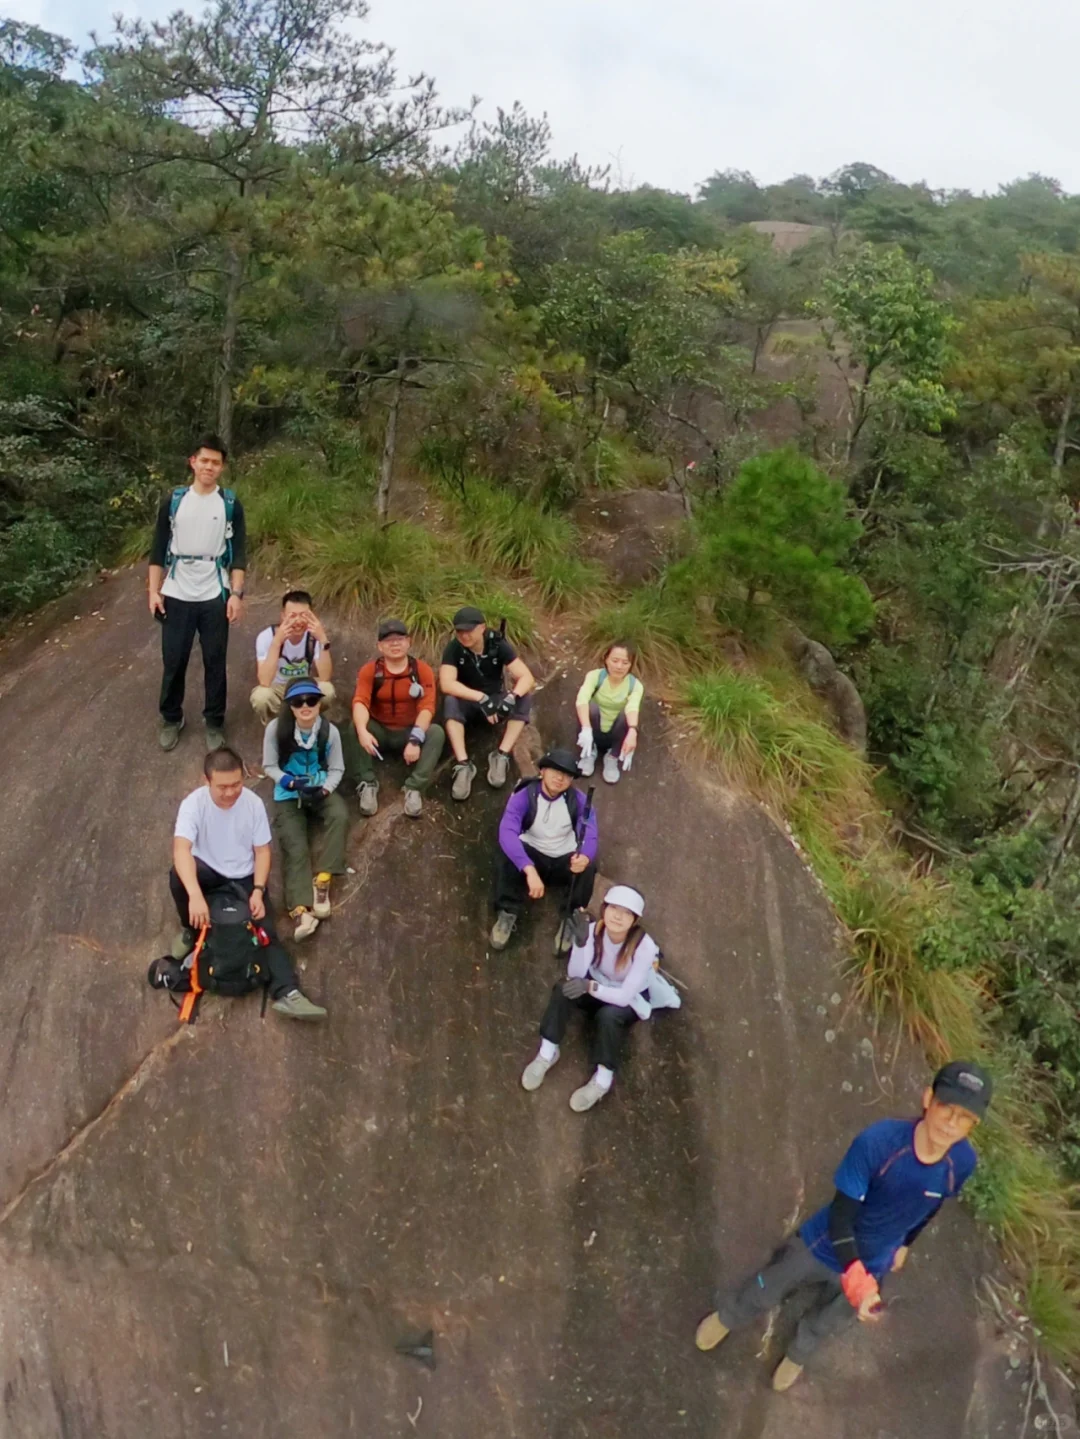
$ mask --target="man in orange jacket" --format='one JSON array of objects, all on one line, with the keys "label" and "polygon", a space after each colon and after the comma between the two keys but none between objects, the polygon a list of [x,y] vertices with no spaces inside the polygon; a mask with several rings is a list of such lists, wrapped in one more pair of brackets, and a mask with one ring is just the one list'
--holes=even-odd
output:
[{"label": "man in orange jacket", "polygon": [[359,780],[357,788],[362,816],[372,816],[377,812],[379,784],[374,764],[392,753],[401,753],[410,772],[403,785],[406,815],[416,818],[422,813],[422,798],[441,756],[445,741],[444,729],[433,722],[436,705],[435,676],[429,664],[409,654],[411,640],[407,625],[399,619],[381,620],[377,632],[378,658],[368,662],[359,671],[351,709],[360,751],[352,760]]}]

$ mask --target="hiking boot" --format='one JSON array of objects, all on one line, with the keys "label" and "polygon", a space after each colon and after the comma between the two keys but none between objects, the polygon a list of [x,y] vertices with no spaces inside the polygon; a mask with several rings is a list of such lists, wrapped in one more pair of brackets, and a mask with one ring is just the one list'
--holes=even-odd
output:
[{"label": "hiking boot", "polygon": [[731,1331],[721,1321],[718,1313],[714,1311],[704,1318],[697,1328],[695,1335],[695,1343],[697,1348],[702,1351],[710,1351],[722,1342]]},{"label": "hiking boot", "polygon": [[603,780],[610,784],[617,784],[621,777],[621,770],[618,758],[613,752],[609,751],[604,757],[603,764]]},{"label": "hiking boot", "polygon": [[178,744],[181,733],[185,726],[185,722],[182,717],[178,722],[172,722],[162,721],[159,731],[159,744],[162,750],[167,752],[173,750]]},{"label": "hiking boot", "polygon": [[423,799],[419,790],[413,789],[405,789],[404,812],[406,816],[416,818],[421,815],[423,807]]},{"label": "hiking boot", "polygon": [[453,770],[453,777],[451,793],[454,800],[465,801],[470,797],[472,785],[477,772],[475,765],[469,761],[455,763]]},{"label": "hiking boot", "polygon": [[331,915],[330,889],[332,876],[329,872],[321,872],[314,877],[314,895],[313,914],[319,920],[328,919]]},{"label": "hiking boot", "polygon": [[378,809],[378,801],[379,785],[377,781],[364,781],[357,788],[357,793],[359,800],[359,806],[361,815],[368,817],[374,816]]},{"label": "hiking boot", "polygon": [[198,935],[196,930],[186,927],[180,930],[170,949],[171,956],[178,961],[182,961],[193,951]]},{"label": "hiking boot", "polygon": [[533,1092],[541,1086],[548,1071],[558,1060],[558,1051],[552,1059],[544,1059],[539,1053],[526,1067],[521,1078],[521,1084],[526,1091]]},{"label": "hiking boot", "polygon": [[590,1109],[609,1092],[594,1080],[590,1079],[585,1085],[574,1091],[570,1098],[569,1105],[574,1112],[581,1113]]},{"label": "hiking boot", "polygon": [[497,951],[505,950],[516,924],[517,915],[507,911],[499,911],[490,934],[490,946]]},{"label": "hiking boot", "polygon": [[317,930],[320,921],[311,910],[305,907],[298,907],[291,912],[291,917],[294,921],[294,940],[298,942],[308,938]]},{"label": "hiking boot", "polygon": [[575,909],[569,920],[570,933],[573,945],[580,947],[585,944],[589,936],[590,916],[586,908],[580,908]]},{"label": "hiking boot", "polygon": [[222,727],[207,724],[205,732],[205,742],[207,752],[212,752],[225,746],[225,737]]},{"label": "hiking boot", "polygon": [[503,787],[507,781],[510,758],[508,754],[497,749],[492,751],[489,757],[487,779],[489,786],[497,789]]},{"label": "hiking boot", "polygon": [[797,1380],[801,1374],[804,1366],[795,1363],[785,1356],[773,1374],[771,1382],[772,1389],[777,1392],[783,1392],[789,1389]]},{"label": "hiking boot", "polygon": [[283,997],[273,1002],[272,1007],[274,1011],[288,1018],[307,1021],[317,1021],[326,1017],[326,1009],[314,1004],[296,988]]},{"label": "hiking boot", "polygon": [[582,777],[590,777],[594,773],[596,760],[595,752],[587,758],[581,757],[578,762],[579,775]]}]

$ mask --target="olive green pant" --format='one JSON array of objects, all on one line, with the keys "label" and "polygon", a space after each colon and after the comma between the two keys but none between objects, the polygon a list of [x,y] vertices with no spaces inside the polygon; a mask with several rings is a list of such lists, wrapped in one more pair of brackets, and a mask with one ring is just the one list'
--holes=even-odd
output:
[{"label": "olive green pant", "polygon": [[290,911],[300,906],[311,908],[314,902],[313,874],[323,871],[341,875],[346,870],[346,842],[349,823],[348,809],[342,796],[336,791],[326,797],[318,812],[302,809],[296,800],[275,801],[273,823],[283,857],[285,906]]},{"label": "olive green pant", "polygon": [[[429,786],[434,771],[441,757],[445,742],[445,733],[440,725],[434,723],[429,726],[425,742],[421,749],[420,757],[415,764],[407,767],[408,775],[401,787],[422,792]],[[369,719],[368,729],[384,756],[401,753],[410,741],[410,729],[390,729]],[[352,757],[352,765],[356,768],[357,783],[378,782],[378,762],[356,741],[356,752]]]}]

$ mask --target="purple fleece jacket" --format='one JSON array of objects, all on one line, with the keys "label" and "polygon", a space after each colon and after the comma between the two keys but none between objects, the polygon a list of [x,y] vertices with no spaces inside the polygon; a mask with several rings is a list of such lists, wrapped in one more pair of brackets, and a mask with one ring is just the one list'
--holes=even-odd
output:
[{"label": "purple fleece jacket", "polygon": [[[521,872],[532,862],[525,850],[520,838],[528,805],[529,793],[525,787],[512,794],[507,804],[499,826],[499,842],[503,852]],[[590,860],[595,860],[598,846],[598,832],[594,809],[589,815],[580,849]],[[579,822],[586,803],[586,796],[574,786],[579,798]]]}]

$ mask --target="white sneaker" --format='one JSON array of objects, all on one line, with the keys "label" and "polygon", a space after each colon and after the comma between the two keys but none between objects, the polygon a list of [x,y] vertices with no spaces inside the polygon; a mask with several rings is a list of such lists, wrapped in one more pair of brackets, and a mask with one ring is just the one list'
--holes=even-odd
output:
[{"label": "white sneaker", "polygon": [[589,777],[593,774],[595,769],[596,758],[595,753],[586,758],[580,758],[578,763],[579,773],[581,777]]},{"label": "white sneaker", "polygon": [[422,814],[423,806],[422,794],[417,789],[405,789],[404,812],[407,817],[417,818]]},{"label": "white sneaker", "polygon": [[294,941],[301,941],[311,936],[318,928],[320,921],[311,910],[304,908],[292,912],[292,916],[294,920]]},{"label": "white sneaker", "polygon": [[603,780],[610,784],[617,784],[621,777],[621,770],[618,757],[611,751],[604,755],[603,767]]},{"label": "white sneaker", "polygon": [[542,1084],[548,1071],[558,1060],[558,1052],[552,1059],[544,1059],[539,1053],[526,1067],[521,1078],[521,1082],[524,1089],[531,1092],[537,1090]]},{"label": "white sneaker", "polygon": [[607,1089],[598,1084],[595,1079],[590,1079],[587,1084],[574,1091],[570,1098],[569,1104],[572,1110],[579,1113],[589,1110],[608,1093]]},{"label": "white sneaker", "polygon": [[369,817],[374,816],[378,810],[378,802],[379,786],[377,781],[365,781],[358,786],[357,791],[361,816]]}]

